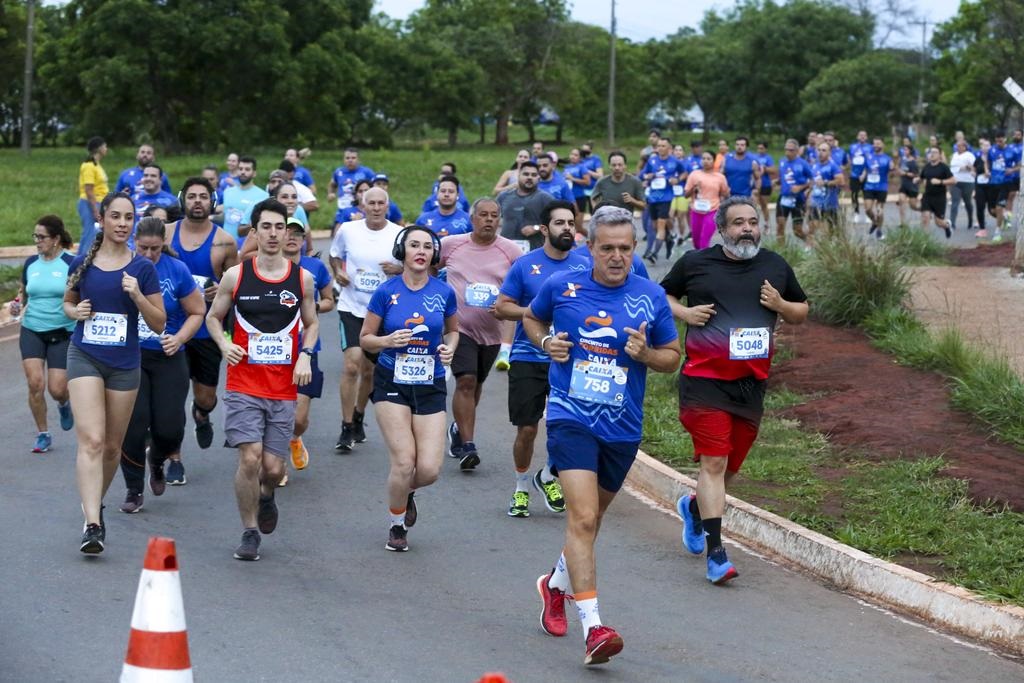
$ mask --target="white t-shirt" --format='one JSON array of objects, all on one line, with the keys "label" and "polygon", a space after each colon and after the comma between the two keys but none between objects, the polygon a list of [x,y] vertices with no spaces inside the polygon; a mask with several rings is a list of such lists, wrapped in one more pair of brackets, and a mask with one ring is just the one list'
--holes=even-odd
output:
[{"label": "white t-shirt", "polygon": [[298,203],[302,205],[316,200],[315,196],[308,186],[292,179],[291,184],[296,188],[296,192]]},{"label": "white t-shirt", "polygon": [[[964,152],[957,152],[953,154],[949,165],[954,175],[954,179],[958,182],[967,182],[971,183],[975,182],[974,165],[976,158],[974,154],[969,150]],[[971,169],[967,171],[962,170],[965,165]]]},{"label": "white t-shirt", "polygon": [[389,221],[381,230],[368,229],[365,219],[344,223],[338,228],[330,248],[330,256],[345,261],[345,271],[350,279],[350,285],[342,287],[338,300],[338,309],[363,319],[366,315],[368,305],[374,291],[391,276],[384,273],[381,264],[388,262],[401,265],[391,254],[395,240],[402,227]]}]

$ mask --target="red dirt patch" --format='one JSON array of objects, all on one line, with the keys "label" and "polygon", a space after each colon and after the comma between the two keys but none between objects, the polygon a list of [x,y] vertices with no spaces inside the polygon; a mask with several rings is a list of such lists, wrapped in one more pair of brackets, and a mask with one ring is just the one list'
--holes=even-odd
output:
[{"label": "red dirt patch", "polygon": [[772,382],[803,394],[820,394],[806,403],[782,411],[782,415],[797,419],[805,426],[827,435],[832,444],[881,460],[903,457],[944,456],[951,465],[948,475],[969,480],[969,494],[976,501],[994,500],[1007,503],[1016,511],[1024,511],[1024,452],[991,438],[969,415],[951,409],[946,381],[939,375],[897,365],[892,357],[872,347],[865,333],[855,329],[833,327],[810,321],[798,327],[786,326],[779,332],[784,344],[794,351],[795,357],[779,364],[773,371]]},{"label": "red dirt patch", "polygon": [[960,249],[952,250],[949,255],[950,262],[955,266],[998,267],[1009,269],[1013,259],[1015,246],[1013,240],[997,244],[983,244],[971,249]]}]

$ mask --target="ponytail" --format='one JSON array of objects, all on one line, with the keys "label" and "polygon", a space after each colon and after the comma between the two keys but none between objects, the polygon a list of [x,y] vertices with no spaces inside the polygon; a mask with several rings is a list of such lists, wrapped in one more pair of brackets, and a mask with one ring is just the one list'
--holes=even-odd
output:
[{"label": "ponytail", "polygon": [[102,230],[97,232],[93,242],[84,260],[74,272],[69,277],[67,283],[67,288],[73,290],[78,286],[85,273],[92,264],[97,253],[103,241],[104,235]]}]

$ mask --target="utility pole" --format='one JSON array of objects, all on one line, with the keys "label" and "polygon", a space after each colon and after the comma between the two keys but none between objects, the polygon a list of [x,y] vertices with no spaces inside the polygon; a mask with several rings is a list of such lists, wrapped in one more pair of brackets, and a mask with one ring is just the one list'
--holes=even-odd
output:
[{"label": "utility pole", "polygon": [[35,0],[27,0],[26,31],[26,47],[22,113],[21,122],[21,151],[23,155],[28,155],[31,149],[32,123],[31,101],[32,95],[34,39],[34,18]]},{"label": "utility pole", "polygon": [[608,91],[608,117],[607,121],[608,135],[608,142],[609,148],[615,147],[615,91],[616,69],[616,21],[615,12],[616,0],[611,0],[610,56]]},{"label": "utility pole", "polygon": [[[910,20],[908,23],[912,25],[921,25],[921,31],[920,69],[919,78],[919,88],[917,105],[918,119],[919,126],[923,125],[924,115],[924,108],[923,91],[925,78],[926,52],[927,45],[926,40],[928,26],[935,23],[926,19]],[[918,130],[918,136],[922,135]]]}]

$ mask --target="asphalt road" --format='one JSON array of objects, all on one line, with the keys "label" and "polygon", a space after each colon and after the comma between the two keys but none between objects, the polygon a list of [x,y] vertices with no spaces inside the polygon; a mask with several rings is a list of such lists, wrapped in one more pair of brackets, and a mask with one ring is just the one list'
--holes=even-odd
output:
[{"label": "asphalt road", "polygon": [[[0,453],[0,681],[112,681],[120,672],[147,537],[164,534],[177,541],[193,668],[199,681],[474,681],[485,671],[505,671],[513,681],[1024,681],[1024,666],[870,606],[732,545],[729,551],[741,577],[725,587],[713,587],[704,580],[704,560],[681,552],[678,519],[625,493],[611,507],[598,544],[602,617],[624,635],[626,649],[609,664],[590,671],[582,666],[583,644],[579,623],[570,607],[570,635],[554,640],[539,629],[535,577],[549,570],[561,547],[564,524],[535,498],[530,519],[511,519],[505,514],[514,483],[510,451],[513,432],[506,419],[506,376],[496,372],[487,384],[477,429],[483,464],[469,476],[448,458],[440,482],[417,495],[421,519],[409,535],[410,553],[387,553],[386,456],[376,424],[368,417],[369,440],[350,455],[336,455],[338,358],[336,314],[324,316],[326,397],[313,403],[313,423],[307,438],[313,461],[277,494],[281,513],[277,532],[264,537],[261,562],[244,564],[231,558],[241,532],[233,494],[234,452],[217,446],[199,452],[189,431],[184,456],[190,483],[155,498],[147,492],[144,512],[134,516],[117,512],[125,490],[119,475],[107,496],[107,551],[90,559],[77,551],[82,519],[74,476],[75,438],[56,427],[54,450],[42,456],[30,454],[33,436],[15,340],[0,341],[0,381],[7,391],[8,408],[0,419],[9,447]],[[216,444],[220,444],[222,415],[218,408]]]}]

